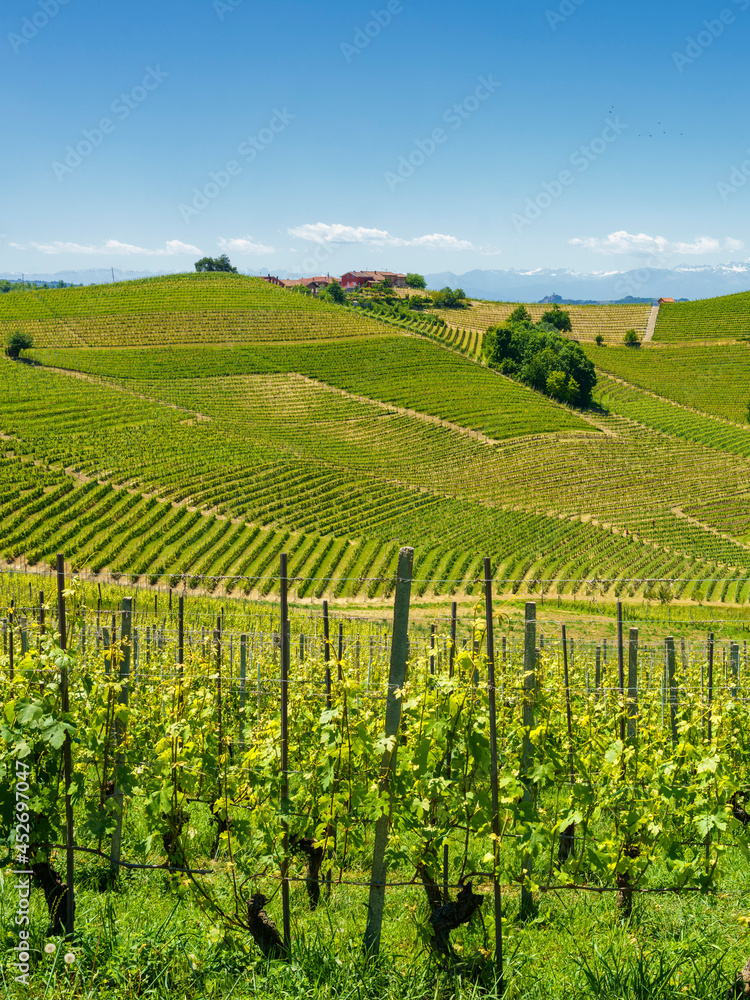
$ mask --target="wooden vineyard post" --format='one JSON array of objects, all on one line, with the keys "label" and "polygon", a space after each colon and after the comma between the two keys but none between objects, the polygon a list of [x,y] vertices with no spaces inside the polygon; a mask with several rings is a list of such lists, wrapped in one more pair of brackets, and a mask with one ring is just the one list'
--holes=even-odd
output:
[{"label": "wooden vineyard post", "polygon": [[283,940],[285,949],[288,955],[291,945],[291,930],[288,868],[289,864],[289,825],[288,821],[289,801],[288,757],[288,699],[289,667],[289,632],[287,627],[288,615],[288,586],[287,553],[282,553],[280,557],[280,603],[281,617],[280,630],[281,648],[280,652],[281,708],[281,769],[282,773],[281,802],[283,836],[282,877]]},{"label": "wooden vineyard post", "polygon": [[[65,791],[66,839],[66,933],[69,938],[74,932],[75,903],[74,888],[74,828],[71,792],[72,774],[72,751],[70,734],[66,733],[63,749],[63,759]],[[56,560],[60,646],[62,650],[67,650],[67,633],[65,611],[65,564],[64,555],[58,554]],[[62,712],[67,715],[70,711],[67,663],[67,657],[61,657],[61,692]]]},{"label": "wooden vineyard post", "polygon": [[435,672],[435,636],[436,628],[434,622],[430,627],[430,650],[429,667],[431,676],[434,676]]},{"label": "wooden vineyard post", "polygon": [[339,623],[338,634],[337,659],[337,678],[340,683],[343,678],[342,666],[344,642],[343,637],[343,623]]},{"label": "wooden vineyard post", "polygon": [[[123,793],[119,785],[119,774],[123,765],[121,746],[125,736],[126,725],[117,719],[115,727],[117,746],[115,761],[114,786],[113,798],[115,803],[116,817],[116,825],[112,836],[110,856],[110,876],[113,881],[118,877],[121,848],[123,816]],[[132,598],[123,598],[121,608],[120,645],[119,658],[119,680],[121,687],[119,698],[119,704],[127,707],[129,702],[129,685],[132,619]]]},{"label": "wooden vineyard post", "polygon": [[637,628],[630,628],[629,633],[628,658],[628,711],[627,734],[628,742],[635,743],[637,736],[638,692],[638,639],[639,633]]},{"label": "wooden vineyard post", "polygon": [[243,633],[240,637],[240,713],[239,728],[240,750],[244,754],[244,732],[246,689],[247,649],[247,635]]},{"label": "wooden vineyard post", "polygon": [[625,739],[625,718],[623,700],[624,702],[624,660],[623,637],[623,625],[622,602],[618,600],[617,605],[617,635],[618,657],[618,682],[620,698],[620,739],[623,743]]},{"label": "wooden vineyard post", "polygon": [[[523,802],[532,802],[532,789],[525,780],[531,765],[533,750],[530,733],[534,725],[534,702],[536,682],[536,604],[531,602],[525,605],[524,663],[523,690],[523,715],[522,722],[524,731],[521,772],[521,780],[524,785]],[[522,920],[532,916],[534,905],[532,894],[524,885],[521,890],[520,916]],[[531,859],[526,857],[523,864],[525,869],[530,868]]]},{"label": "wooden vineyard post", "polygon": [[[714,639],[714,633],[710,632],[708,637],[707,648],[707,665],[708,669],[707,688],[707,734],[708,748],[710,753],[712,740],[712,713],[713,679]],[[710,868],[710,832],[706,834],[705,851],[705,855],[706,873]]]},{"label": "wooden vineyard post", "polygon": [[222,647],[221,624],[221,618],[217,616],[217,624],[214,633],[214,644],[216,668],[217,688],[217,714],[218,736],[218,746],[219,758],[223,752],[222,685]]},{"label": "wooden vineyard post", "polygon": [[326,707],[330,710],[332,704],[331,691],[330,656],[330,635],[329,631],[330,627],[329,621],[328,602],[324,600],[323,605],[323,625],[325,676],[326,698]]},{"label": "wooden vineyard post", "polygon": [[601,646],[597,645],[595,651],[595,701],[599,701],[602,677],[601,676]]},{"label": "wooden vineyard post", "polygon": [[677,716],[678,700],[676,680],[676,664],[675,645],[673,637],[667,637],[665,641],[669,693],[670,715],[670,722],[672,743],[676,745],[678,741],[677,724]]},{"label": "wooden vineyard post", "polygon": [[[452,602],[451,613],[450,643],[448,660],[449,666],[449,678],[454,677],[454,664],[456,644],[457,622],[457,602]],[[443,885],[444,901],[448,903],[449,865],[449,848],[446,843],[443,848]],[[452,752],[451,739],[449,734],[446,752],[446,779],[451,780],[451,762]]]},{"label": "wooden vineyard post", "polygon": [[730,649],[730,667],[732,678],[732,686],[730,690],[732,698],[737,698],[738,689],[740,664],[740,650],[739,643],[732,643]]},{"label": "wooden vineyard post", "polygon": [[15,603],[14,599],[11,599],[8,620],[9,650],[9,677],[11,681],[14,679],[14,649]]},{"label": "wooden vineyard post", "polygon": [[[574,782],[573,747],[572,715],[571,710],[567,639],[566,632],[566,626],[562,624],[562,639],[565,693],[568,742],[569,769],[571,788]],[[561,864],[565,862],[571,854],[574,854],[575,836],[575,824],[571,823],[559,834],[558,860]]]},{"label": "wooden vineyard post", "polygon": [[179,705],[182,709],[184,694],[184,595],[180,595],[178,599],[178,616],[177,653],[179,680]]},{"label": "wooden vineyard post", "polygon": [[486,557],[484,561],[485,579],[485,611],[487,653],[490,741],[493,853],[494,914],[495,918],[495,970],[498,994],[503,993],[503,949],[502,926],[502,899],[498,873],[500,861],[500,848],[499,841],[500,829],[498,775],[496,700],[493,616],[491,560]]},{"label": "wooden vineyard post", "polygon": [[[405,684],[408,646],[408,628],[414,549],[410,547],[402,547],[399,554],[394,603],[394,612],[388,687],[385,718],[385,737],[389,744],[384,751],[381,761],[379,792],[382,797],[389,798],[391,774],[396,762],[397,740],[401,717],[401,699],[396,697],[396,692]],[[373,855],[366,927],[363,942],[363,950],[368,958],[376,958],[379,953],[385,896],[387,870],[385,860],[390,820],[391,807],[389,802],[375,824]]]}]

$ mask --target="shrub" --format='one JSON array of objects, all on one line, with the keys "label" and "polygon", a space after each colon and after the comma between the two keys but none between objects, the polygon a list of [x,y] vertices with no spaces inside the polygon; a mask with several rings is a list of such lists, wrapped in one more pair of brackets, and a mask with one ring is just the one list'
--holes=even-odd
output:
[{"label": "shrub", "polygon": [[604,342],[604,338],[602,334],[597,334],[595,338],[595,342],[598,346],[602,346]]},{"label": "shrub", "polygon": [[523,322],[531,322],[532,318],[525,305],[519,305],[510,315],[507,322],[511,324]]},{"label": "shrub", "polygon": [[593,364],[586,356],[579,345],[540,324],[520,323],[512,326],[489,327],[484,340],[483,353],[487,364],[508,376],[519,380],[539,391],[579,406],[587,406],[591,401],[591,394],[597,380]]},{"label": "shrub", "polygon": [[561,332],[572,332],[572,323],[569,313],[560,309],[558,305],[554,304],[551,310],[549,310],[542,315],[541,324],[553,327]]},{"label": "shrub", "polygon": [[16,359],[19,357],[21,350],[27,350],[33,347],[33,340],[30,334],[17,330],[9,335],[6,351],[8,357]]},{"label": "shrub", "polygon": [[631,347],[636,347],[640,346],[640,339],[638,335],[634,329],[630,329],[626,331],[624,338],[624,345]]}]

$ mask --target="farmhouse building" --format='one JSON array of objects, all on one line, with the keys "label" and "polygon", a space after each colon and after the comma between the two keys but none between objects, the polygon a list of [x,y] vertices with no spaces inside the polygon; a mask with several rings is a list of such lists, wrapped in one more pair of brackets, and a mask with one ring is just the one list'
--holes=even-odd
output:
[{"label": "farmhouse building", "polygon": [[367,287],[387,280],[391,282],[392,287],[402,288],[406,287],[406,275],[398,273],[377,271],[355,271],[349,272],[341,276],[341,283],[343,290],[349,290]]},{"label": "farmhouse building", "polygon": [[664,304],[675,303],[675,299],[673,298],[667,297],[663,297],[658,300],[658,303],[660,306]]},{"label": "farmhouse building", "polygon": [[301,286],[306,288],[316,295],[321,290],[334,281],[335,279],[329,276],[318,276],[310,278],[294,279],[280,279],[269,276],[263,280],[287,289]]}]

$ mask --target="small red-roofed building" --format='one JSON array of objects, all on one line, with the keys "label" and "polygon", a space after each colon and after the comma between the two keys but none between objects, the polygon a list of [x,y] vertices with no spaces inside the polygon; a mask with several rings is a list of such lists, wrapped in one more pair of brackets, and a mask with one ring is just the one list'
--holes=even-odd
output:
[{"label": "small red-roofed building", "polygon": [[366,287],[370,287],[375,284],[388,280],[392,287],[401,288],[406,287],[406,275],[400,273],[377,271],[354,271],[348,272],[341,277],[341,283],[343,290],[351,290]]},{"label": "small red-roofed building", "polygon": [[663,297],[658,300],[658,303],[660,306],[664,304],[674,304],[676,299],[668,297]]}]

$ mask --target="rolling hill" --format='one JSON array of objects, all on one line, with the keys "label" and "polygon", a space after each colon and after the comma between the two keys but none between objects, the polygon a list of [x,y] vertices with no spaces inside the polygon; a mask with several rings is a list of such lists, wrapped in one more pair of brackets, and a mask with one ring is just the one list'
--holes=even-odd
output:
[{"label": "rolling hill", "polygon": [[[0,361],[0,429],[6,444],[0,475],[2,556],[8,564],[42,564],[63,550],[78,568],[220,591],[265,594],[273,591],[279,552],[288,551],[297,596],[378,597],[391,593],[394,555],[401,543],[416,546],[418,595],[473,593],[484,555],[493,557],[499,592],[638,595],[657,579],[673,580],[670,597],[746,602],[750,590],[750,440],[736,408],[714,405],[709,374],[698,393],[675,351],[690,351],[692,369],[708,365],[695,348],[649,344],[635,352],[616,346],[586,348],[600,369],[599,406],[585,413],[569,410],[462,355],[458,333],[449,329],[443,341],[237,275],[178,276],[9,296],[0,301],[0,328],[29,330],[37,345],[24,362]],[[632,307],[584,307],[588,332],[635,325]],[[715,344],[711,358],[717,372],[737,366],[723,352],[749,348]],[[668,373],[675,388],[667,390],[659,383]]]}]

